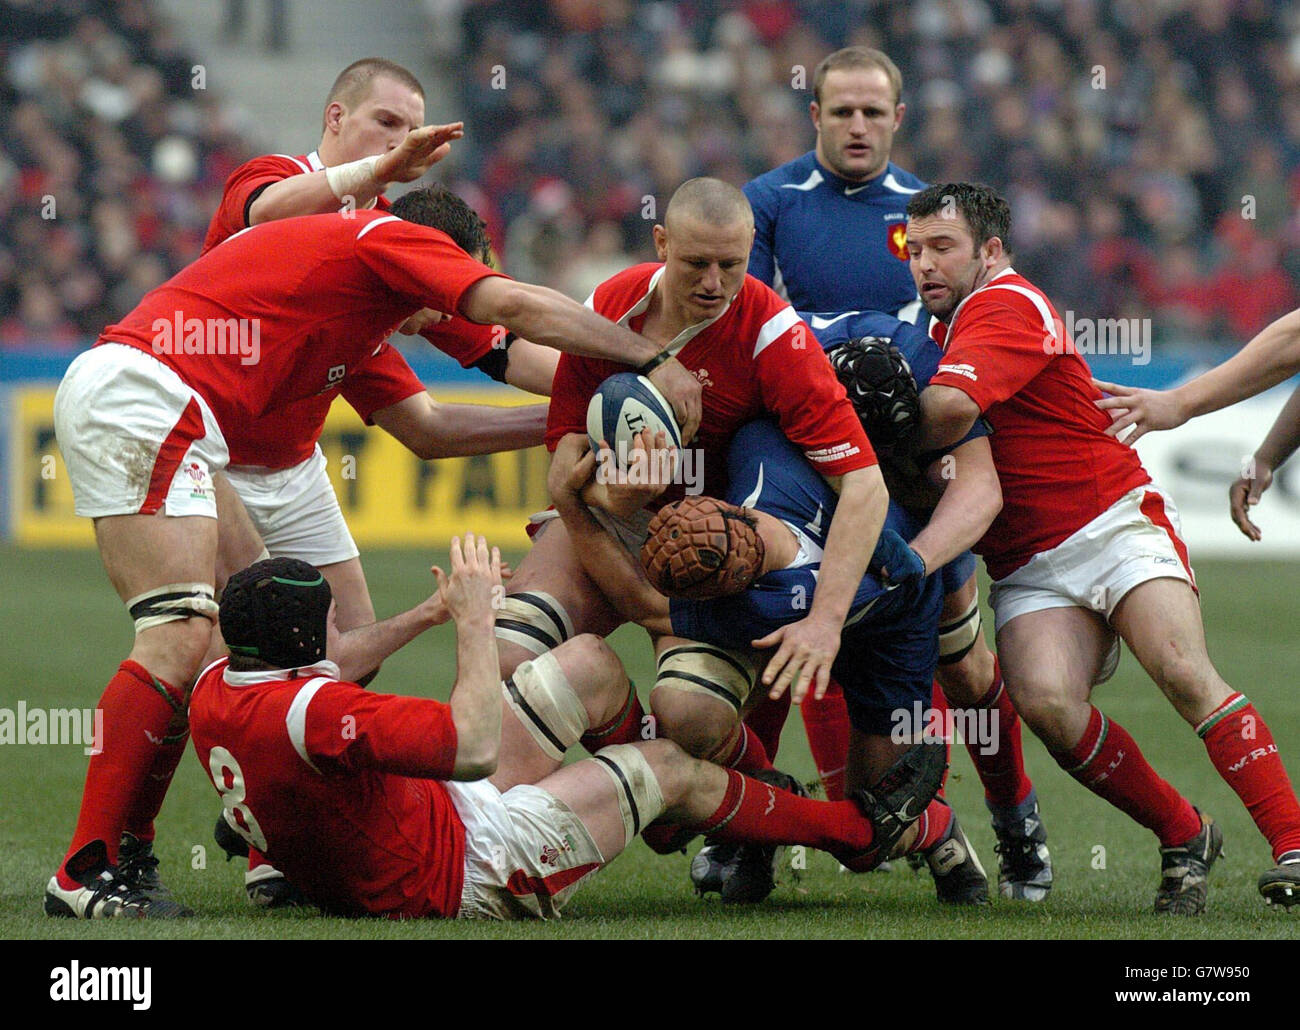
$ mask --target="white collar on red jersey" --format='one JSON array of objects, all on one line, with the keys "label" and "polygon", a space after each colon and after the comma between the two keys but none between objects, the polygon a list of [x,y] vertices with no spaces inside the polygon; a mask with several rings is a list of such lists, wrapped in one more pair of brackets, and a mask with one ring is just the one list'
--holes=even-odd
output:
[{"label": "white collar on red jersey", "polygon": [[[692,339],[726,314],[735,300],[734,295],[725,307],[714,317],[687,327],[672,340],[666,349],[670,354],[675,355],[689,343]],[[616,320],[618,324],[626,327],[631,319],[645,312],[648,308],[655,290],[666,269],[662,264],[649,278],[644,295],[632,307]]]},{"label": "white collar on red jersey", "polygon": [[998,280],[1019,276],[1013,268],[1009,267],[991,278],[984,284],[975,290],[958,305],[948,323],[948,338],[951,338],[958,316],[965,304],[980,292],[990,289],[1005,289],[1019,294],[1030,300],[1041,318],[1046,336],[1056,340],[1062,328],[1053,317],[1050,307],[1042,294],[1024,286]]},{"label": "white collar on red jersey", "polygon": [[224,670],[223,677],[224,682],[232,686],[247,686],[303,678],[322,676],[337,680],[341,679],[341,671],[335,663],[326,660],[311,665],[281,670],[263,670],[243,672],[235,672],[228,667]]},{"label": "white collar on red jersey", "polygon": [[323,171],[325,167],[319,156],[318,151],[313,151],[305,156],[312,171]]}]

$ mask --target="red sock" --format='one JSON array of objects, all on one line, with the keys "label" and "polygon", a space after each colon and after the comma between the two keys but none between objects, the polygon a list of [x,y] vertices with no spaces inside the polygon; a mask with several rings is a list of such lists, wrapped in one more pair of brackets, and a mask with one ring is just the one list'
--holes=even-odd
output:
[{"label": "red sock", "polygon": [[745,776],[733,770],[727,770],[729,783],[721,805],[707,820],[691,828],[699,832],[711,834],[715,840],[767,844],[801,844],[822,850],[849,855],[859,854],[869,848],[873,835],[871,825],[854,803],[820,801],[801,797]]},{"label": "red sock", "polygon": [[171,781],[187,747],[189,736],[187,720],[175,715],[168,728],[169,734],[159,744],[149,743],[154,750],[153,762],[145,779],[136,795],[125,821],[124,830],[142,841],[152,841],[155,836],[154,822],[160,811]]},{"label": "red sock", "polygon": [[808,695],[800,705],[810,748],[828,800],[839,801],[844,799],[845,771],[849,746],[850,726],[847,706],[841,686],[832,679],[823,698],[818,702]]},{"label": "red sock", "polygon": [[1222,777],[1240,798],[1263,835],[1269,841],[1275,860],[1288,851],[1300,849],[1300,807],[1270,731],[1244,694],[1235,693],[1196,726],[1196,732],[1202,739],[1212,762]]},{"label": "red sock", "polygon": [[1090,721],[1081,740],[1068,752],[1051,752],[1059,765],[1088,789],[1117,807],[1156,834],[1162,847],[1183,844],[1201,831],[1201,819],[1189,801],[1183,797],[1148,764],[1133,738],[1120,726],[1092,706]]},{"label": "red sock", "polygon": [[954,817],[951,807],[942,801],[935,798],[929,805],[916,823],[918,831],[915,839],[903,854],[923,853],[938,844],[946,835]]},{"label": "red sock", "polygon": [[774,760],[778,751],[782,732],[788,717],[790,706],[790,695],[788,690],[779,700],[775,701],[764,695],[745,717],[745,721],[755,733],[762,744],[769,759]]},{"label": "red sock", "polygon": [[642,740],[644,713],[634,684],[629,683],[629,698],[622,711],[607,723],[599,727],[590,728],[580,737],[580,742],[591,754],[607,746],[630,743]]},{"label": "red sock", "polygon": [[1012,807],[1024,801],[1032,789],[1032,783],[1025,773],[1020,719],[1003,684],[999,663],[995,656],[993,681],[981,701],[965,710],[970,713],[968,725],[979,726],[977,713],[983,709],[993,713],[988,718],[996,728],[996,738],[991,739],[992,753],[982,753],[987,749],[977,741],[966,740],[966,746],[984,787],[987,804],[998,807]]},{"label": "red sock", "polygon": [[735,743],[727,753],[717,759],[717,764],[742,773],[748,773],[772,769],[773,767],[762,742],[752,729],[743,722],[740,725],[740,733]]},{"label": "red sock", "polygon": [[939,683],[936,678],[932,683],[931,707],[939,720],[939,724],[943,729],[946,752],[946,765],[943,773],[939,790],[935,796],[942,799],[951,766],[952,735],[950,731],[952,724],[949,714],[950,707]]},{"label": "red sock", "polygon": [[104,841],[110,865],[116,865],[121,832],[156,756],[154,740],[165,737],[180,692],[156,679],[141,665],[131,660],[123,661],[98,703],[103,713],[102,751],[91,756],[74,836],[57,875],[65,890],[81,885],[66,873],[67,860],[92,840]]}]

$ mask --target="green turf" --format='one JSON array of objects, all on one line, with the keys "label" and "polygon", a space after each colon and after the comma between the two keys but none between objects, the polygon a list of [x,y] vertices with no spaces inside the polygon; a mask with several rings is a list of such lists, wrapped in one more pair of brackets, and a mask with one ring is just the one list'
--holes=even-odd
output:
[{"label": "green turf", "polygon": [[[1289,915],[1268,910],[1255,892],[1256,875],[1270,864],[1268,848],[1207,759],[1202,746],[1126,654],[1116,679],[1098,691],[1097,702],[1134,734],[1155,767],[1224,825],[1228,856],[1213,872],[1210,911],[1202,920],[1167,920],[1148,914],[1158,876],[1157,846],[1151,836],[1063,775],[1036,740],[1026,741],[1027,761],[1042,800],[1058,880],[1049,900],[1037,906],[996,902],[984,912],[951,911],[937,905],[929,878],[904,868],[863,876],[841,876],[829,856],[810,852],[797,883],[788,873],[768,903],[748,910],[700,902],[689,892],[686,857],[657,858],[638,842],[575,899],[560,923],[493,925],[334,920],[309,913],[254,913],[244,904],[240,869],[223,861],[210,836],[219,802],[195,760],[183,762],[160,820],[159,850],[167,883],[202,917],[173,924],[92,925],[49,920],[39,913],[41,892],[70,835],[87,759],[77,746],[5,745],[0,755],[0,938],[494,938],[610,937],[617,938],[912,938],[1207,938],[1300,937],[1300,908]],[[130,625],[92,552],[28,552],[0,548],[0,620],[5,648],[0,658],[0,706],[90,707],[130,645]],[[1300,771],[1300,707],[1295,702],[1300,665],[1300,639],[1285,630],[1297,609],[1299,564],[1202,562],[1199,566],[1211,652],[1225,677],[1255,700],[1296,773]],[[452,629],[443,626],[388,661],[376,688],[443,698],[453,676]],[[415,603],[429,584],[425,554],[377,551],[366,556],[367,573],[381,615]],[[964,749],[957,748],[948,792],[987,868],[996,857],[978,783]],[[644,694],[651,680],[650,654],[643,634],[624,628],[612,639]],[[788,725],[779,764],[806,780],[814,769],[798,719]]]}]

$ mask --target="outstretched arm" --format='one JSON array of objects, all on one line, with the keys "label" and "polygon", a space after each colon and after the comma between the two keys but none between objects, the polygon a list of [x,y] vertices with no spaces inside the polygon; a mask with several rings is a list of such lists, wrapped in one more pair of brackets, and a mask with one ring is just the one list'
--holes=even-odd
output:
[{"label": "outstretched arm", "polygon": [[426,392],[415,394],[394,405],[376,411],[371,415],[375,423],[424,460],[491,453],[535,446],[542,443],[546,427],[547,405],[503,406],[437,402]]},{"label": "outstretched arm", "polygon": [[936,571],[978,542],[1001,510],[1003,498],[987,438],[981,437],[969,441],[936,460],[927,471],[927,478],[944,490],[925,527],[911,542],[911,547],[923,560],[928,571]]},{"label": "outstretched arm", "polygon": [[878,464],[846,473],[837,485],[840,496],[827,538],[817,589],[808,616],[753,642],[755,648],[779,647],[763,671],[762,682],[770,688],[769,696],[776,700],[789,688],[793,702],[800,703],[811,686],[819,700],[827,689],[832,665],[839,650],[840,634],[848,611],[869,562],[887,514],[888,496]]},{"label": "outstretched arm", "polygon": [[1257,394],[1300,372],[1300,308],[1270,324],[1227,361],[1180,386],[1169,390],[1140,389],[1098,380],[1092,381],[1096,387],[1113,396],[1096,401],[1097,407],[1119,413],[1106,432],[1116,436],[1130,426],[1136,427],[1125,441],[1131,444],[1150,431],[1175,428],[1192,418],[1226,407]]},{"label": "outstretched arm", "polygon": [[390,182],[412,182],[449,153],[451,141],[463,137],[463,122],[445,125],[425,126],[411,131],[400,145],[391,151],[332,169],[292,176],[267,186],[248,209],[248,225],[285,218],[338,211],[346,196],[352,196],[355,207],[363,208],[381,194]]},{"label": "outstretched arm", "polygon": [[[471,285],[460,298],[461,314],[478,323],[498,323],[527,340],[579,356],[603,359],[640,367],[660,354],[657,344],[610,321],[556,291],[493,275]],[[702,386],[676,359],[668,359],[649,372],[649,378],[673,406],[685,442],[692,438],[698,428],[702,412]]]}]

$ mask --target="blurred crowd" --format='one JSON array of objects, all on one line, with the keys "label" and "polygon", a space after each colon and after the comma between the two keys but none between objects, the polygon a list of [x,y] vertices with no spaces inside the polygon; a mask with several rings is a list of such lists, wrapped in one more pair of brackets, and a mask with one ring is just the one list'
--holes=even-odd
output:
[{"label": "blurred crowd", "polygon": [[[507,271],[581,297],[620,266],[653,256],[649,229],[676,184],[704,173],[738,184],[811,148],[811,71],[829,51],[854,42],[882,48],[902,68],[907,112],[893,150],[896,162],[930,181],[975,178],[1004,190],[1012,204],[1015,265],[1078,317],[1153,317],[1158,337],[1243,340],[1300,299],[1300,6],[1278,0],[605,0],[425,0],[433,54],[454,91],[428,102],[430,119],[464,118],[467,135],[437,172],[485,214]],[[202,70],[149,0],[0,0],[0,346],[72,347],[84,342],[196,255],[226,175],[250,154],[229,109],[208,93]]]},{"label": "blurred crowd", "polygon": [[611,268],[652,255],[648,218],[683,178],[708,173],[738,184],[811,148],[815,136],[807,113],[813,68],[824,55],[844,45],[865,44],[886,51],[902,69],[907,113],[895,143],[895,162],[931,181],[978,179],[1003,190],[1012,204],[1015,267],[1045,288],[1061,309],[1092,317],[1152,317],[1159,337],[1246,339],[1278,314],[1297,306],[1300,254],[1300,5],[1269,0],[694,0],[683,3],[577,0],[428,0],[436,55],[455,75],[468,136],[456,154],[463,189],[489,210],[511,272],[582,295]]},{"label": "blurred crowd", "polygon": [[225,110],[206,90],[206,71],[188,55],[173,28],[144,0],[6,0],[0,6],[0,220],[0,347],[76,348],[132,308],[143,294],[195,258],[227,174],[251,156]]}]

